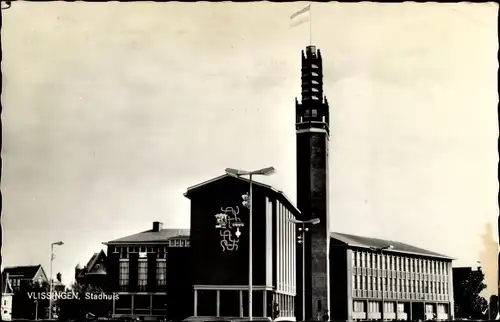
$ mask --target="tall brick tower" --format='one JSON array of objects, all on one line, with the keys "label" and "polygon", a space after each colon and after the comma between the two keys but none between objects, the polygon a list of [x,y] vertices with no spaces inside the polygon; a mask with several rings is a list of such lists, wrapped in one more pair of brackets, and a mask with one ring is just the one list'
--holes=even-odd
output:
[{"label": "tall brick tower", "polygon": [[305,235],[305,252],[304,256],[305,268],[305,275],[302,271],[302,247],[297,247],[297,291],[296,314],[298,319],[302,319],[302,275],[305,279],[305,320],[316,320],[319,313],[322,317],[325,312],[330,313],[329,242],[328,198],[328,153],[329,131],[329,108],[327,100],[323,95],[323,73],[321,52],[314,46],[309,46],[302,53],[302,87],[301,103],[296,98],[296,135],[297,143],[296,147],[297,159],[297,205],[302,214],[301,220],[319,219],[320,223],[311,227]]}]

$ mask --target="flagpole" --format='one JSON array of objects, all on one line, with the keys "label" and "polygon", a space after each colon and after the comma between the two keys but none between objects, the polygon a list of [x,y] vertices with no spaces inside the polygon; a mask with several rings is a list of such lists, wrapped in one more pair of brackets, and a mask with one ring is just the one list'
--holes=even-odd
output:
[{"label": "flagpole", "polygon": [[310,16],[310,20],[309,18],[310,25],[309,36],[310,46],[312,46],[312,6],[310,3],[310,10],[309,8],[310,14],[309,12]]}]

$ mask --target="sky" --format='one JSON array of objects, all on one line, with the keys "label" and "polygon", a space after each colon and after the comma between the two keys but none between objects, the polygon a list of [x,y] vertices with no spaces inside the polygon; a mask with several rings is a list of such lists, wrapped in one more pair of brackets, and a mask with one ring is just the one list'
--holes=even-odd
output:
[{"label": "sky", "polygon": [[[57,248],[53,273],[62,272],[63,282],[71,283],[76,264],[85,265],[92,254],[105,247],[101,243],[152,228],[152,221],[162,221],[166,228],[189,228],[190,203],[182,194],[191,186],[222,174],[226,167],[251,169],[274,165],[277,174],[262,180],[284,191],[292,200],[296,200],[294,101],[300,94],[301,50],[310,44],[308,23],[290,29],[290,15],[304,7],[304,3],[117,3],[14,2],[10,9],[3,11],[3,172],[1,185],[3,196],[3,266],[42,264],[49,275],[50,243],[61,240],[66,244]],[[455,266],[477,266],[484,262],[485,228],[489,223],[495,242],[498,210],[497,153],[498,124],[497,109],[497,5],[490,3],[467,3],[447,4],[425,3],[379,4],[366,2],[347,4],[333,3],[312,4],[312,42],[323,52],[324,90],[330,104],[330,214],[332,231],[397,240],[451,256]]]}]

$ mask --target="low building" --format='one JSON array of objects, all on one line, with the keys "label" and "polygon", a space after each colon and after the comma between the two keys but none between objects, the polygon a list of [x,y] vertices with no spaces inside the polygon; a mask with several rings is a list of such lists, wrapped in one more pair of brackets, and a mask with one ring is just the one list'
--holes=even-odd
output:
[{"label": "low building", "polygon": [[10,282],[9,273],[6,273],[4,278],[2,282],[2,295],[1,302],[2,300],[1,309],[1,320],[4,321],[11,321],[12,319],[12,308],[13,294],[13,290]]},{"label": "low building", "polygon": [[75,268],[75,280],[78,284],[83,285],[89,286],[96,289],[107,290],[107,272],[106,268],[107,258],[106,254],[103,249],[99,253],[94,253],[86,265],[82,269],[78,264]]},{"label": "low building", "polygon": [[5,275],[8,274],[11,284],[12,288],[14,292],[20,290],[23,285],[38,283],[39,284],[48,283],[49,281],[42,266],[43,265],[31,265],[29,266],[25,266],[5,267],[2,273],[2,278],[5,279]]},{"label": "low building", "polygon": [[189,229],[164,229],[162,222],[154,222],[151,229],[136,234],[103,243],[107,246],[107,263],[106,267],[108,284],[108,291],[118,294],[118,299],[112,299],[112,313],[113,317],[128,316],[136,316],[150,319],[167,317],[169,319],[183,319],[191,314],[193,298],[192,294],[191,271]]},{"label": "low building", "polygon": [[330,258],[331,266],[331,294],[332,320],[376,320],[382,317],[382,309],[384,309],[384,320],[425,320],[429,319],[446,320],[453,319],[454,314],[452,258],[413,246],[394,241],[337,233],[331,233]]},{"label": "low building", "polygon": [[[272,309],[277,304],[279,308],[279,317],[295,320],[296,276],[296,228],[292,220],[299,214],[298,210],[282,192],[268,185],[253,181],[251,200],[246,200],[250,189],[250,180],[223,175],[188,188],[185,195],[191,202],[191,248],[194,264],[193,277],[193,289],[194,315],[187,320],[197,320],[208,321],[212,319],[229,318],[240,319],[249,317],[248,295],[250,266],[252,270],[252,306],[253,320],[266,320],[273,315]],[[247,202],[252,202],[252,262],[250,263],[250,250],[249,209],[245,206]]]}]

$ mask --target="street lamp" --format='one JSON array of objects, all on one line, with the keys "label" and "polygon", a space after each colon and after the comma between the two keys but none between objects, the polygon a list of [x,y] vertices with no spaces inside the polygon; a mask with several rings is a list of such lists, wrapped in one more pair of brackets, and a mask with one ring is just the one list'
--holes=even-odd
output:
[{"label": "street lamp", "polygon": [[239,177],[247,175],[249,176],[249,182],[250,186],[248,195],[243,195],[243,205],[249,209],[249,275],[248,298],[248,306],[249,320],[252,321],[252,315],[253,307],[252,303],[253,283],[253,259],[252,222],[252,179],[254,175],[263,175],[267,176],[273,174],[275,170],[274,166],[265,168],[253,171],[247,171],[229,168],[224,169],[226,173],[233,176]]},{"label": "street lamp", "polygon": [[294,219],[287,219],[291,222],[297,225],[302,225],[298,229],[300,232],[300,236],[298,236],[298,243],[302,245],[302,317],[302,321],[306,321],[305,308],[305,264],[305,246],[306,238],[305,234],[310,228],[306,226],[311,226],[316,225],[320,223],[320,218],[314,218],[312,219],[303,221]]},{"label": "street lamp", "polygon": [[[394,248],[393,245],[386,245],[388,246],[381,247],[375,248],[377,247],[370,247],[371,250],[375,252],[379,252],[380,253],[382,257],[382,261],[384,260],[382,255],[384,250],[391,250]],[[385,306],[384,300],[385,302],[384,291],[385,293],[384,286],[384,281],[383,279],[381,284],[382,298],[382,305],[381,316],[381,320],[384,321],[384,313],[385,309],[384,304]]]},{"label": "street lamp", "polygon": [[60,246],[64,244],[62,241],[57,241],[59,242],[53,242],[51,245],[51,252],[50,271],[50,287],[49,306],[49,320],[52,319],[52,312],[53,292],[53,286],[52,271],[54,256],[54,246]]}]

